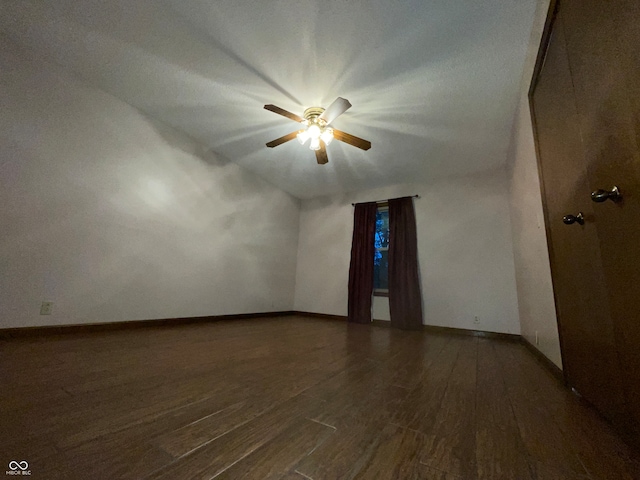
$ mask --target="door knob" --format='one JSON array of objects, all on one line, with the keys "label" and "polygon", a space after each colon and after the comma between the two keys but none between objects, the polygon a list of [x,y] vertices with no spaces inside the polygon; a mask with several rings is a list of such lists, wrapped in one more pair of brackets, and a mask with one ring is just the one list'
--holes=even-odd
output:
[{"label": "door knob", "polygon": [[576,223],[581,224],[579,225],[584,225],[584,217],[582,212],[580,212],[576,215],[567,215],[563,217],[563,223],[570,225]]},{"label": "door knob", "polygon": [[615,202],[620,200],[623,197],[617,186],[613,186],[610,191],[599,189],[591,193],[591,197],[592,201],[599,203],[605,202],[608,198],[609,199]]}]

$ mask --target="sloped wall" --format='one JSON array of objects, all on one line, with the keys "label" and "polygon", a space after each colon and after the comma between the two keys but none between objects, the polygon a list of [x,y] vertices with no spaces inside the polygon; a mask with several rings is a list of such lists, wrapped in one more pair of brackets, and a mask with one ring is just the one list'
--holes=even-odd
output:
[{"label": "sloped wall", "polygon": [[[0,229],[0,327],[21,327],[292,310],[293,305],[299,210],[299,201],[236,165],[207,152],[189,138],[142,115],[138,110],[64,72],[60,67],[32,55],[0,35]],[[41,301],[54,301],[52,316],[39,315]]]}]

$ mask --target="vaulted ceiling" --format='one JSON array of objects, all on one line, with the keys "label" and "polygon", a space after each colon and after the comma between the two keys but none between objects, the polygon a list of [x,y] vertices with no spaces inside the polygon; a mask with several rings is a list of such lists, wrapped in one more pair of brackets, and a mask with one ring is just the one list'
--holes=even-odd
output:
[{"label": "vaulted ceiling", "polygon": [[[0,3],[0,28],[14,41],[59,64],[81,78],[196,139],[231,162],[238,163],[295,196],[303,198],[405,182],[418,182],[494,169],[505,160],[536,0],[154,0],[17,0]],[[264,143],[298,129],[299,125],[263,109],[263,104],[275,104],[299,115],[309,106],[328,106],[338,95],[348,99],[354,106],[335,121],[334,127],[371,141],[374,146],[366,152],[335,140],[328,148],[329,164],[318,166],[313,152],[293,141],[269,150]]]}]

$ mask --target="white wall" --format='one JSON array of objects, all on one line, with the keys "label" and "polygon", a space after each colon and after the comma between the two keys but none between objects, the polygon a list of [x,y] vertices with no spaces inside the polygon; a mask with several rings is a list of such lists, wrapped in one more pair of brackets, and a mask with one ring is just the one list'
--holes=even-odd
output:
[{"label": "white wall", "polygon": [[[430,185],[418,184],[402,185],[302,201],[296,282],[295,310],[347,316],[348,275],[353,221],[352,203],[420,194],[422,198],[415,200],[418,246],[425,324],[519,334],[519,329],[508,200],[508,185],[505,171],[501,169],[485,175],[446,180]],[[378,319],[388,319],[388,307],[384,300],[376,299],[373,316]],[[479,316],[480,324],[474,324],[474,316]]]},{"label": "white wall", "polygon": [[[291,310],[293,305],[299,210],[299,201],[232,163],[208,153],[184,135],[150,120],[132,107],[68,75],[58,67],[19,48],[0,35],[0,303],[0,327],[20,327]],[[42,300],[55,302],[52,316],[38,315]]]},{"label": "white wall", "polygon": [[[507,162],[510,179],[510,198],[519,311],[522,335],[560,368],[562,364],[546,237],[534,140],[528,100],[528,93],[549,3],[549,0],[539,0],[522,82],[519,106],[515,119]],[[539,338],[536,346],[536,332]]]}]

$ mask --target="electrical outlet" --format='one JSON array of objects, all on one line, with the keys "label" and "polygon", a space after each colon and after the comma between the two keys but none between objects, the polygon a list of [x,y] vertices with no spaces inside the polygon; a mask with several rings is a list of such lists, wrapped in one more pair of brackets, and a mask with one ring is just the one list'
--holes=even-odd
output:
[{"label": "electrical outlet", "polygon": [[476,316],[474,318],[474,324],[478,324],[480,323],[479,318],[480,317]]},{"label": "electrical outlet", "polygon": [[40,315],[50,315],[52,314],[53,302],[42,302],[40,311]]}]

